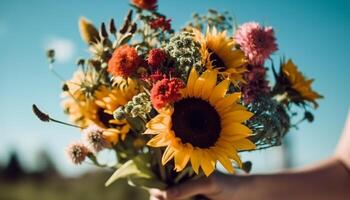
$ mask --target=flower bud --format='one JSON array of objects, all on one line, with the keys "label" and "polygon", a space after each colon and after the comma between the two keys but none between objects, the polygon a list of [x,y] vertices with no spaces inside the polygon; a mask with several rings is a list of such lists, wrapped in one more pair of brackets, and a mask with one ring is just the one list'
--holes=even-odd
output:
[{"label": "flower bud", "polygon": [[86,19],[87,18],[81,17],[79,21],[79,26],[81,37],[85,43],[90,44],[88,45],[95,43],[100,40],[99,32],[98,31],[91,22]]}]

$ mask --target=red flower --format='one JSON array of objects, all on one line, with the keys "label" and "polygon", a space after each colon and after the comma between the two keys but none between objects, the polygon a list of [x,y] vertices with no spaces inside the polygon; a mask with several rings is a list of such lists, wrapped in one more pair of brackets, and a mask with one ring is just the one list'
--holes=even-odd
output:
[{"label": "red flower", "polygon": [[164,17],[159,17],[149,22],[150,27],[155,30],[160,29],[162,29],[164,31],[170,31],[171,29],[171,19],[167,19]]},{"label": "red flower", "polygon": [[167,55],[165,51],[161,49],[152,49],[149,53],[148,57],[148,61],[147,59],[149,65],[155,68],[159,68],[165,63],[167,59]]},{"label": "red flower", "polygon": [[123,45],[115,50],[111,58],[108,63],[108,72],[115,76],[120,76],[127,77],[131,75],[139,65],[141,61],[141,60],[138,55],[136,49],[128,45]]},{"label": "red flower", "polygon": [[155,83],[157,84],[154,84],[151,90],[151,101],[154,108],[159,109],[167,105],[176,101],[180,98],[181,98],[180,90],[185,87],[185,85],[183,81],[179,79],[175,78],[170,79],[166,78],[165,78]]},{"label": "red flower", "polygon": [[131,3],[135,6],[141,9],[149,10],[152,11],[157,9],[157,0],[131,0]]}]

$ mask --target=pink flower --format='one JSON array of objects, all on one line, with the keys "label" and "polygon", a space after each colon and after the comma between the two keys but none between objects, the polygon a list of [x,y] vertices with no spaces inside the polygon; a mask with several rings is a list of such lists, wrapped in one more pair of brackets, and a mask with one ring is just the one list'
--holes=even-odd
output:
[{"label": "pink flower", "polygon": [[262,65],[267,58],[274,52],[278,49],[276,43],[276,39],[274,35],[274,31],[272,27],[264,27],[255,22],[251,22],[243,24],[239,27],[234,36],[235,41],[239,44],[241,49],[249,60],[250,64],[257,65]]},{"label": "pink flower", "polygon": [[87,146],[85,145],[81,142],[74,142],[69,145],[66,150],[66,153],[68,157],[71,161],[73,163],[77,165],[81,164],[83,162],[90,152]]}]

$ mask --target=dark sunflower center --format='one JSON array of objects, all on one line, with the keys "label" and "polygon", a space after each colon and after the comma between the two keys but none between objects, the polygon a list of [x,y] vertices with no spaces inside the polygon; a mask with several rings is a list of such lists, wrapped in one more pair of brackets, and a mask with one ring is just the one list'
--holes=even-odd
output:
[{"label": "dark sunflower center", "polygon": [[104,112],[104,109],[100,108],[97,111],[97,115],[98,119],[104,126],[108,128],[113,126],[109,123],[109,120],[115,119],[112,117],[114,116]]},{"label": "dark sunflower center", "polygon": [[222,59],[213,51],[210,49],[208,49],[209,54],[210,54],[209,58],[212,63],[213,68],[215,68],[219,70],[220,72],[225,71],[227,67],[226,66]]},{"label": "dark sunflower center", "polygon": [[221,130],[220,116],[214,108],[208,102],[201,99],[195,98],[187,98],[181,100],[174,103],[174,112],[172,115],[172,127],[175,133],[176,137],[180,138],[183,143],[189,143],[197,147],[204,148],[208,148],[214,145],[219,137]]}]

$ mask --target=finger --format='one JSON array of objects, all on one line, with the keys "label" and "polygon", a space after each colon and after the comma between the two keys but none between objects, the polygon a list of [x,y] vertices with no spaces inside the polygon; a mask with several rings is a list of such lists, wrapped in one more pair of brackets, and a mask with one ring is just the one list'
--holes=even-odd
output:
[{"label": "finger", "polygon": [[162,191],[158,189],[150,189],[149,191],[151,199],[152,200],[164,200],[165,198],[165,191]]},{"label": "finger", "polygon": [[168,199],[185,199],[199,194],[206,195],[213,193],[215,188],[213,183],[211,179],[207,178],[202,178],[195,180],[186,182],[174,187],[167,190],[165,194],[167,200]]},{"label": "finger", "polygon": [[165,200],[163,198],[159,198],[152,196],[150,196],[150,200]]}]

